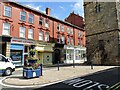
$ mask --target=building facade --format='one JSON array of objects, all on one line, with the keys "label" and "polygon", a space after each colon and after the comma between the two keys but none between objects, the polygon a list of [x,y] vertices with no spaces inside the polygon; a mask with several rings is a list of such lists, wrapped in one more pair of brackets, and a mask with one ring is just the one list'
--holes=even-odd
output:
[{"label": "building facade", "polygon": [[79,27],[84,28],[84,21],[82,16],[79,16],[79,14],[75,14],[74,11],[71,13],[70,14],[66,19],[65,17],[65,21],[70,23]]},{"label": "building facade", "polygon": [[84,2],[85,20],[86,39],[87,54],[88,62],[93,62],[95,64],[102,64],[113,65],[120,64],[120,3],[118,2]]},{"label": "building facade", "polygon": [[50,15],[50,8],[46,8],[46,14],[28,7],[15,2],[0,2],[0,35],[1,39],[0,42],[2,54],[8,57],[11,57],[16,65],[24,65],[24,62],[29,55],[29,51],[32,45],[34,47],[36,51],[36,57],[40,59],[42,64],[48,64],[57,63],[58,61],[62,63],[63,62],[66,60],[65,57],[66,54],[62,52],[64,52],[64,46],[67,45],[75,47],[85,47],[85,31],[84,29],[64,21],[62,21],[51,16]]}]

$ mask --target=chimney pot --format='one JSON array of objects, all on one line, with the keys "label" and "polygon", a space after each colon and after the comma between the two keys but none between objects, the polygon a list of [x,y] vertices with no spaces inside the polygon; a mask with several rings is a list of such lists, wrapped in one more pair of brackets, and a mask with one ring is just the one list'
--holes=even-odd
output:
[{"label": "chimney pot", "polygon": [[50,8],[46,8],[46,13],[49,17],[50,15],[51,9]]}]

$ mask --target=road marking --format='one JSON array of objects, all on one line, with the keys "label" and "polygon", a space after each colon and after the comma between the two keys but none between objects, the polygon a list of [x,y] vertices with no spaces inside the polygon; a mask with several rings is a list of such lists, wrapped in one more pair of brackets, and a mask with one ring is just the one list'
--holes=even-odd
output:
[{"label": "road marking", "polygon": [[120,82],[116,83],[115,85],[111,86],[109,90],[113,90],[114,89],[115,90],[120,87]]},{"label": "road marking", "polygon": [[93,90],[93,88],[97,88],[97,90],[106,90],[110,87],[108,85],[99,83],[100,82],[94,82],[91,80],[87,80],[79,78],[78,79],[74,79],[65,81],[62,83],[68,84],[66,85],[70,85],[76,88],[83,88],[83,90]]}]

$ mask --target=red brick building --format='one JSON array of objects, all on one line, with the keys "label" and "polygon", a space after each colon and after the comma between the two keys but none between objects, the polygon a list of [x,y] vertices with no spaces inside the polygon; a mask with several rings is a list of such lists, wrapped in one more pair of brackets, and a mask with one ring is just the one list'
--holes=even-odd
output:
[{"label": "red brick building", "polygon": [[65,17],[65,21],[70,23],[79,27],[84,28],[85,24],[84,23],[83,17],[79,16],[79,15],[74,13],[74,11],[71,13],[70,14],[66,19]]},{"label": "red brick building", "polygon": [[[52,11],[48,8],[46,8],[46,14],[28,7],[15,2],[0,2],[0,35],[1,39],[0,43],[1,47],[1,53],[8,57],[11,57],[17,65],[23,65],[24,63],[24,61],[29,54],[29,49],[31,45],[34,45],[36,50],[36,57],[38,57],[41,61],[41,63],[57,63],[57,61],[63,62],[64,60],[65,62],[67,57],[71,57],[71,55],[67,56],[66,52],[64,51],[68,48],[64,48],[66,47],[83,48],[85,48],[85,32],[83,28],[77,26],[64,21],[62,21],[51,16],[50,15],[50,11]],[[73,57],[75,58],[75,54]],[[69,46],[64,46],[67,45]]]}]

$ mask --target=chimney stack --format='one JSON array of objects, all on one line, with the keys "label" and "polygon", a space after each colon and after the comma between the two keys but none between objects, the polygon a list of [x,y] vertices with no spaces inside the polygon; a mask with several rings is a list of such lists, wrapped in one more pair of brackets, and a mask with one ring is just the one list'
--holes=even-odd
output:
[{"label": "chimney stack", "polygon": [[46,13],[49,17],[50,15],[51,9],[50,8],[46,8]]}]

